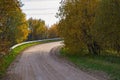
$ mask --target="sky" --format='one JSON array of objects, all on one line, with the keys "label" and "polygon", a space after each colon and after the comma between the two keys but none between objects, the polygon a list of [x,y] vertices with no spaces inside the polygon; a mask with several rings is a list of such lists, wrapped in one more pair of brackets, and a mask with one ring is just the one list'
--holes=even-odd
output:
[{"label": "sky", "polygon": [[22,8],[23,12],[27,15],[26,16],[28,20],[31,16],[32,17],[36,19],[41,19],[45,21],[46,25],[50,26],[55,23],[59,21],[55,16],[58,11],[60,4],[59,4],[61,0],[21,0],[24,5]]}]

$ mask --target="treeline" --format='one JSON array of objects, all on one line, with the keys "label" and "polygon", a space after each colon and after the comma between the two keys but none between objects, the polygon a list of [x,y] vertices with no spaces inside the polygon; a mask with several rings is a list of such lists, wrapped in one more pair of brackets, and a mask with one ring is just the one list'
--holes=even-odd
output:
[{"label": "treeline", "polygon": [[54,38],[58,37],[58,34],[57,31],[58,33],[57,28],[57,23],[52,25],[53,26],[49,26],[51,27],[45,25],[45,21],[44,21],[40,19],[36,19],[30,18],[28,21],[28,22],[30,33],[28,37],[28,40],[37,40],[49,38]]},{"label": "treeline", "polygon": [[26,20],[26,16],[25,15],[22,11],[21,8],[23,5],[20,1],[16,0],[0,0],[0,55],[6,55],[4,54],[8,53],[10,47],[18,43],[25,41],[32,40],[36,40],[48,38],[53,38],[58,37],[58,35],[56,31],[57,24],[55,24],[49,28],[49,27],[46,26],[44,21],[40,19],[34,19],[30,18],[29,20]]},{"label": "treeline", "polygon": [[58,27],[58,29],[60,36],[64,39],[64,43],[66,48],[72,55],[72,53],[81,54],[79,53],[87,50],[90,54],[94,54],[97,55],[101,54],[101,51],[113,51],[117,53],[117,55],[120,55],[119,53],[120,53],[120,15],[120,0],[66,0],[62,2],[58,12],[57,16],[60,20]]},{"label": "treeline", "polygon": [[0,52],[5,51],[3,52],[7,52],[10,47],[11,46],[17,43],[21,42],[27,38],[29,32],[28,27],[27,21],[26,20],[25,15],[20,8],[22,5],[22,3],[17,0],[0,0]]}]

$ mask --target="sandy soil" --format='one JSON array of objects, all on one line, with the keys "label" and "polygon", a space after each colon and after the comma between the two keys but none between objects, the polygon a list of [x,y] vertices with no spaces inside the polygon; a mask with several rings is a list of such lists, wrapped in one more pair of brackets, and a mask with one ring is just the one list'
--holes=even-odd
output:
[{"label": "sandy soil", "polygon": [[[61,42],[51,42],[53,43],[49,43],[37,45],[29,48],[22,52],[23,53],[19,56],[18,57],[10,67],[9,67],[6,78],[5,80],[104,80],[99,78],[98,78],[94,76],[90,75],[87,73],[71,65],[65,61],[57,60],[58,59],[50,55],[51,51],[51,49],[53,49],[55,47],[62,45]],[[52,53],[54,52],[53,50]]]}]

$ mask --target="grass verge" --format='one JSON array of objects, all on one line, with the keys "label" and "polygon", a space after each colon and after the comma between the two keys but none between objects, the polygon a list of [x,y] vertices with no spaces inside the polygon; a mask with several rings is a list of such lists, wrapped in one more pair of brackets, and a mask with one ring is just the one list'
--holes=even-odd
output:
[{"label": "grass verge", "polygon": [[11,50],[9,54],[6,55],[1,58],[0,59],[0,77],[4,76],[6,72],[7,69],[10,65],[15,59],[18,54],[27,48],[34,45],[45,43],[58,41],[60,40],[46,40],[44,41],[38,42],[28,43],[21,45]]},{"label": "grass verge", "polygon": [[120,80],[120,57],[113,56],[99,55],[101,56],[87,55],[82,56],[84,55],[80,56],[81,55],[69,55],[65,49],[61,49],[60,54],[61,52],[61,55],[66,57],[67,58],[72,62],[81,68],[88,70],[86,69],[95,70],[96,70],[105,72],[109,75],[111,80]]}]

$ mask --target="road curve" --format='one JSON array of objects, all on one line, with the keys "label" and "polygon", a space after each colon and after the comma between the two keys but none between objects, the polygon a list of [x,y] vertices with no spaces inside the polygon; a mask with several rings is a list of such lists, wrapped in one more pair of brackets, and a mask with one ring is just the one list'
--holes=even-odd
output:
[{"label": "road curve", "polygon": [[91,76],[84,72],[78,69],[77,69],[71,65],[70,65],[67,63],[63,61],[59,61],[54,59],[53,58],[50,54],[50,50],[54,47],[62,45],[61,44],[61,42],[51,42],[53,43],[49,43],[37,45],[29,48],[22,52],[21,56],[18,57],[16,61],[12,64],[8,70],[7,75],[7,79],[5,80],[99,80],[95,78],[96,77]]}]

